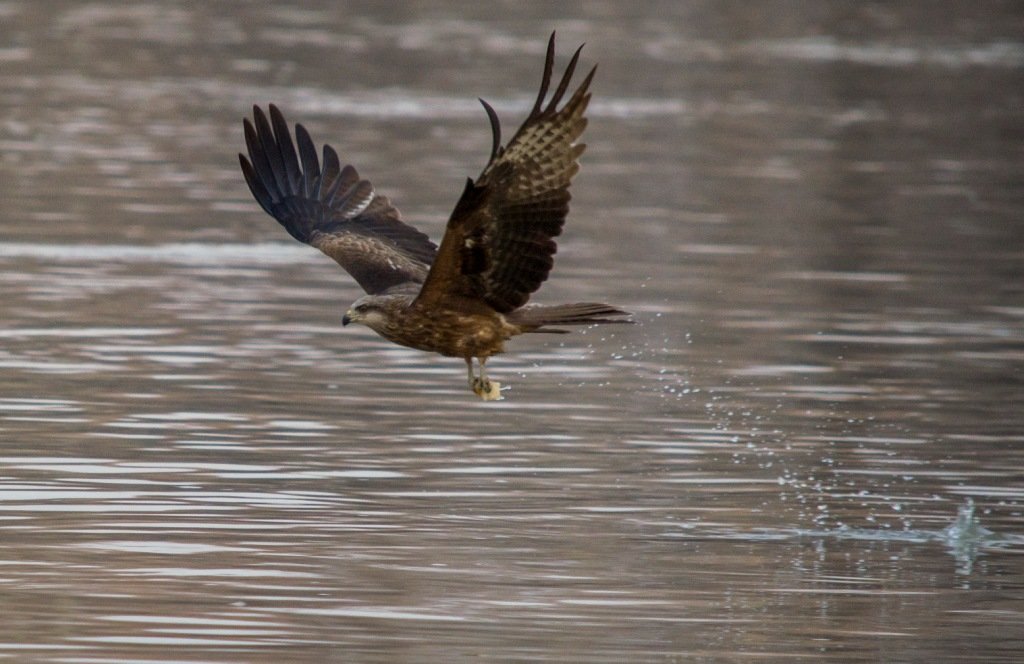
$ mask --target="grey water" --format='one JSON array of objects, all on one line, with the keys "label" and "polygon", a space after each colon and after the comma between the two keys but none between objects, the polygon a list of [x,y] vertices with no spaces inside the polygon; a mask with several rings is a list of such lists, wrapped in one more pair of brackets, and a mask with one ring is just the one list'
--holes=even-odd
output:
[{"label": "grey water", "polygon": [[[1017,4],[803,3],[297,3],[136,3],[9,0],[0,11],[0,657],[33,662],[274,662],[641,661],[1018,662],[1024,645],[1024,20]],[[528,110],[539,81],[546,36],[557,28],[560,64],[584,41],[583,66],[599,63],[583,160],[552,278],[536,301],[605,300],[635,311],[638,324],[516,340],[488,369],[507,389],[503,402],[483,403],[466,389],[463,363],[387,345],[366,329],[341,328],[339,319],[359,288],[327,258],[293,240],[250,199],[237,164],[242,118],[271,101],[352,164],[436,241],[466,177],[477,175],[490,150],[490,132],[477,96],[492,102],[510,133]]]}]

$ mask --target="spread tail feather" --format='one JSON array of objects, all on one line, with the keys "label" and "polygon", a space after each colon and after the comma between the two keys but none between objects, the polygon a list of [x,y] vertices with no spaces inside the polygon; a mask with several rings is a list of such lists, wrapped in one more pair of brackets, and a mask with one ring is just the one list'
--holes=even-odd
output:
[{"label": "spread tail feather", "polygon": [[569,331],[550,327],[554,325],[583,325],[613,323],[618,324],[629,324],[634,322],[623,317],[632,316],[629,312],[601,303],[574,303],[558,305],[536,305],[524,307],[507,315],[509,322],[523,327],[525,332],[565,333]]}]

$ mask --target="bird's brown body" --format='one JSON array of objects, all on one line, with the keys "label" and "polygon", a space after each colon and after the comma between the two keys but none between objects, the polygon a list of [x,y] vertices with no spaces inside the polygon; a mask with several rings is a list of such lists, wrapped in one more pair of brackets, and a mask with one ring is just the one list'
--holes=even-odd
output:
[{"label": "bird's brown body", "polygon": [[[508,143],[502,147],[500,125],[494,109],[482,101],[491,123],[493,142],[490,160],[476,180],[469,180],[451,216],[440,246],[402,220],[396,208],[349,165],[343,167],[334,149],[324,144],[322,162],[305,128],[295,125],[295,143],[281,112],[271,104],[269,118],[256,106],[253,123],[244,121],[248,157],[239,154],[243,174],[256,200],[297,239],[318,248],[345,268],[368,294],[353,303],[341,322],[365,324],[392,343],[466,360],[471,388],[485,399],[500,398],[498,386],[487,379],[483,367],[488,358],[504,351],[504,342],[520,333],[565,331],[552,326],[623,322],[628,313],[606,304],[526,305],[532,295],[549,276],[557,246],[553,239],[561,233],[568,212],[569,188],[585,146],[577,142],[585,127],[593,70],[563,104],[580,52],[576,52],[553,93],[548,97],[554,60],[554,34],[549,42],[540,92],[527,119]],[[473,371],[473,358],[479,360],[479,377]]]},{"label": "bird's brown body", "polygon": [[467,359],[488,357],[504,352],[504,341],[527,330],[522,326],[511,324],[500,314],[469,301],[462,307],[431,308],[417,302],[415,296],[401,295],[389,295],[376,298],[381,316],[374,312],[360,316],[357,303],[350,314],[345,314],[351,322],[353,314],[363,323],[388,340],[399,345],[452,357]]}]

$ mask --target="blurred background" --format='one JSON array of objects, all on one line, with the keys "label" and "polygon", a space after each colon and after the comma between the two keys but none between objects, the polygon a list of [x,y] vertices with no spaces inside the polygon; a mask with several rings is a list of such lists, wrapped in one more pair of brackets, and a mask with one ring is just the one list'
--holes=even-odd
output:
[{"label": "blurred background", "polygon": [[[0,3],[0,602],[0,654],[23,661],[757,661],[769,658],[857,662],[1018,661],[1024,621],[1024,16],[1020,3],[677,2],[137,3],[10,0]],[[462,362],[390,346],[366,329],[341,328],[340,316],[361,291],[332,261],[292,239],[252,201],[238,167],[242,118],[269,102],[331,146],[437,242],[463,184],[486,164],[491,136],[478,96],[494,104],[509,137],[534,102],[549,32],[557,29],[558,71],[583,42],[582,70],[599,63],[581,172],[551,280],[534,301],[602,300],[635,311],[638,325],[516,340],[487,368],[508,389],[500,403],[481,403],[466,389]]]}]

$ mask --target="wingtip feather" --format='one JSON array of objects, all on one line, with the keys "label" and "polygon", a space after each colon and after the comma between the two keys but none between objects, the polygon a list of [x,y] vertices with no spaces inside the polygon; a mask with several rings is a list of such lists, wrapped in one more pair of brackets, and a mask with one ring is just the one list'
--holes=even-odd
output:
[{"label": "wingtip feather", "polygon": [[540,89],[533,108],[530,114],[531,117],[540,113],[549,87],[554,66],[555,50],[555,32],[553,31],[549,39],[547,47],[544,69]]},{"label": "wingtip feather", "polygon": [[501,132],[500,121],[495,110],[488,102],[481,98],[477,98],[484,108],[490,123],[492,131],[492,148],[490,157],[490,161],[494,161],[500,152],[501,144]]},{"label": "wingtip feather", "polygon": [[574,53],[562,77],[556,90],[544,111],[546,113],[550,113],[556,111],[557,107],[569,86],[579,60],[583,45],[581,45]]}]

